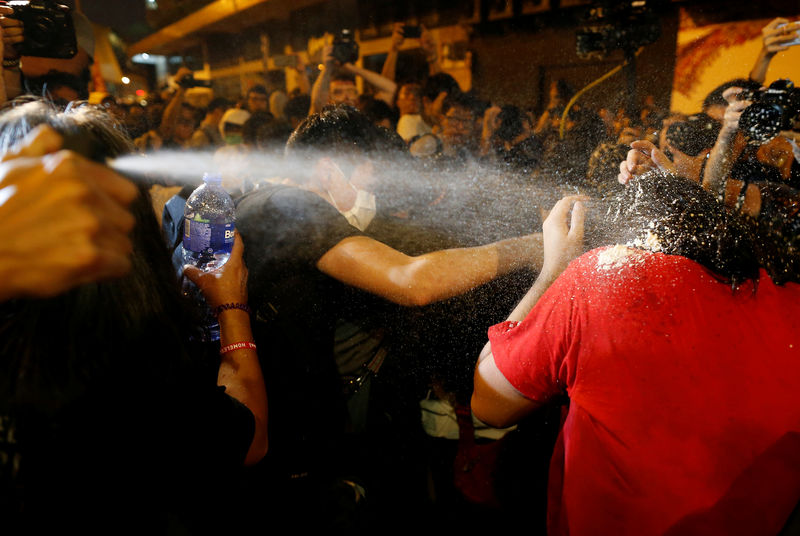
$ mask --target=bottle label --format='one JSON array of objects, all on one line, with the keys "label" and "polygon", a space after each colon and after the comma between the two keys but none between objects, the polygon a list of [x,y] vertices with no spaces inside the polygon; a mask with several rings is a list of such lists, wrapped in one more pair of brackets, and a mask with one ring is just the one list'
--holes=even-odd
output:
[{"label": "bottle label", "polygon": [[235,226],[234,221],[223,225],[213,225],[205,221],[200,221],[196,219],[184,218],[184,224],[183,247],[188,250],[198,253],[203,253],[212,254],[221,252],[230,253],[233,246]]}]

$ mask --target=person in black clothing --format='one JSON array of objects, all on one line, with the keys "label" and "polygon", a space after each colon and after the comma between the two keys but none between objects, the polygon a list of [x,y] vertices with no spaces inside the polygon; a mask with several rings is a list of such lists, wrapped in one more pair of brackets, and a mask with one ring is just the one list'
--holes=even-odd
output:
[{"label": "person in black clothing", "polygon": [[[11,300],[0,305],[0,416],[4,433],[0,440],[0,503],[4,533],[42,533],[71,528],[86,533],[195,533],[213,526],[227,526],[237,520],[225,508],[227,499],[236,496],[234,489],[219,493],[222,486],[231,486],[243,464],[254,464],[266,454],[266,394],[254,347],[221,350],[201,342],[194,315],[184,302],[144,186],[131,208],[136,223],[132,236],[132,270],[122,278],[84,284],[52,298]],[[45,124],[65,135],[76,136],[94,146],[96,158],[114,157],[132,148],[107,115],[87,106],[60,113],[44,102],[23,104],[0,116],[0,149],[7,153],[33,126]],[[187,269],[187,275],[202,289],[211,307],[232,303],[241,304],[219,312],[222,345],[253,340],[246,307],[246,270],[241,262],[242,245],[239,240],[228,263],[216,273],[203,274],[197,269]]]}]

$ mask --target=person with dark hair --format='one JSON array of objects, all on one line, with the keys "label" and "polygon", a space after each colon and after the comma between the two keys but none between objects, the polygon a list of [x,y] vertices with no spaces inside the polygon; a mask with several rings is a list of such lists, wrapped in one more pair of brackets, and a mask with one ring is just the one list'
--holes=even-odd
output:
[{"label": "person with dark hair", "polygon": [[456,80],[450,75],[446,73],[436,73],[428,77],[425,81],[421,90],[422,106],[422,115],[428,125],[437,133],[442,127],[443,115],[442,109],[444,101],[448,96],[453,95],[460,94],[462,91]]},{"label": "person with dark hair", "polygon": [[387,104],[383,101],[368,95],[360,95],[357,100],[357,108],[373,122],[377,125],[390,130],[394,130],[397,123],[397,113]]},{"label": "person with dark hair", "polygon": [[358,91],[354,77],[359,76],[376,89],[375,97],[391,105],[397,86],[394,81],[387,78],[382,75],[360,67],[350,62],[341,63],[333,54],[333,44],[328,44],[323,49],[322,55],[324,59],[322,71],[313,84],[311,95],[310,115],[320,112],[325,106],[330,105],[346,104],[352,106],[357,106]]},{"label": "person with dark hair", "polygon": [[559,201],[544,224],[545,262],[537,281],[506,321],[489,329],[489,342],[481,353],[475,373],[472,408],[479,420],[504,427],[558,396],[568,395],[569,405],[551,461],[548,516],[548,534],[778,534],[800,497],[800,412],[794,379],[800,376],[797,341],[800,325],[800,272],[776,269],[769,259],[786,255],[797,258],[796,241],[756,235],[748,224],[722,207],[710,193],[691,180],[655,172],[634,179],[609,206],[603,223],[609,247],[594,250],[570,262],[582,252],[583,208],[575,198]]},{"label": "person with dark hair", "polygon": [[470,155],[477,155],[478,149],[479,137],[476,120],[483,117],[483,113],[476,113],[475,101],[472,96],[464,93],[456,93],[448,96],[442,103],[442,129],[440,135],[443,147],[443,156],[454,158],[459,161]]},{"label": "person with dark hair", "polygon": [[[46,533],[67,528],[90,534],[118,531],[129,533],[195,532],[236,523],[226,502],[236,496],[233,480],[243,464],[255,464],[267,452],[266,395],[250,328],[241,240],[237,239],[230,260],[216,272],[205,273],[191,266],[185,272],[202,290],[209,305],[218,313],[222,346],[216,349],[202,342],[195,317],[184,300],[143,184],[130,208],[136,222],[131,235],[131,271],[116,279],[94,283],[88,273],[80,286],[46,299],[24,299],[3,303],[0,309],[0,417],[4,433],[0,442],[0,510],[4,512],[3,527],[10,532]],[[76,137],[92,146],[92,156],[101,160],[129,152],[133,148],[110,117],[87,105],[62,114],[44,102],[19,105],[0,116],[0,150],[10,152],[35,125],[47,125],[64,136]],[[119,239],[113,229],[93,229],[108,240]],[[76,160],[51,153],[51,165],[61,159],[66,167]],[[71,254],[79,258],[91,252],[74,245]],[[93,219],[74,220],[76,227],[93,225]],[[228,486],[226,498],[213,491]]]},{"label": "person with dark hair", "polygon": [[139,151],[158,150],[164,148],[187,148],[196,127],[196,109],[185,101],[187,88],[181,83],[185,79],[194,75],[189,68],[182,66],[176,72],[174,79],[177,86],[169,100],[164,107],[160,121],[140,137],[134,140],[134,144]]},{"label": "person with dark hair", "polygon": [[542,144],[534,134],[528,116],[515,106],[507,105],[501,107],[493,106],[487,109],[483,116],[481,140],[481,154],[492,159],[497,159],[516,170],[528,174],[538,168],[543,152]]},{"label": "person with dark hair", "polygon": [[[249,293],[258,322],[254,326],[257,344],[269,344],[275,358],[268,358],[263,364],[270,394],[271,451],[262,464],[270,476],[265,491],[282,506],[276,509],[287,515],[304,509],[310,497],[320,503],[319,497],[332,489],[345,489],[352,499],[356,481],[348,477],[348,460],[354,452],[345,445],[346,407],[333,353],[335,324],[356,297],[414,307],[456,296],[509,271],[538,264],[539,239],[535,234],[476,247],[436,251],[412,257],[368,236],[376,205],[373,190],[385,148],[394,144],[387,133],[351,106],[327,107],[321,114],[313,115],[297,128],[287,144],[286,156],[303,175],[292,176],[293,185],[264,185],[242,198],[237,205],[237,225],[246,244],[246,259],[250,272]],[[331,518],[321,515],[301,522],[323,524]],[[288,498],[304,497],[301,504],[286,504]],[[339,487],[344,479],[351,483]]]},{"label": "person with dark hair", "polygon": [[309,114],[310,102],[310,96],[306,94],[302,94],[291,97],[284,108],[284,114],[293,131]]},{"label": "person with dark hair", "polygon": [[14,17],[14,12],[10,6],[2,5],[0,9],[0,26],[2,30],[3,42],[1,47],[3,60],[2,73],[6,91],[6,98],[11,99],[24,94],[47,98],[63,106],[72,101],[89,99],[89,87],[92,80],[90,69],[94,60],[95,50],[94,31],[90,22],[82,13],[73,9],[69,14],[74,25],[77,50],[72,58],[57,58],[20,55],[19,46],[26,40],[22,21]]},{"label": "person with dark hair", "polygon": [[222,97],[216,97],[210,101],[206,108],[205,117],[193,134],[188,145],[193,149],[210,148],[221,147],[225,143],[219,128],[219,125],[223,115],[231,106],[230,102],[226,99]]},{"label": "person with dark hair", "polygon": [[719,85],[706,96],[702,105],[702,112],[710,116],[721,123],[724,121],[724,115],[729,105],[729,101],[724,94],[729,88],[736,87],[749,90],[756,90],[760,88],[760,83],[747,79],[737,78]]},{"label": "person with dark hair", "polygon": [[249,117],[245,122],[242,129],[243,143],[251,149],[268,150],[274,152],[279,149],[281,152],[292,132],[290,125],[285,121],[277,119],[269,112],[257,112]]},{"label": "person with dark hair", "polygon": [[269,94],[265,86],[260,84],[252,86],[247,92],[246,97],[246,110],[252,114],[256,112],[269,112]]}]

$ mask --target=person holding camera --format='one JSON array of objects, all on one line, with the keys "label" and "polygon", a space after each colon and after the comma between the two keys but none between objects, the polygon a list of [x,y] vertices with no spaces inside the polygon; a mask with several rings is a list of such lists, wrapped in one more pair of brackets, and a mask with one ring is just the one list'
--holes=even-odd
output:
[{"label": "person holding camera", "polygon": [[391,106],[397,86],[395,82],[377,73],[354,65],[359,56],[359,47],[349,30],[344,30],[332,43],[323,47],[324,68],[314,83],[312,89],[309,116],[320,112],[327,104],[345,104],[356,107],[358,95],[355,77],[359,76],[378,90],[375,97],[385,102]]},{"label": "person holding camera", "polygon": [[161,121],[158,127],[150,130],[134,141],[135,147],[141,151],[156,150],[164,148],[189,148],[196,126],[195,109],[185,101],[185,94],[187,89],[193,86],[193,72],[183,65],[178,70],[174,77],[176,87],[170,100],[164,109]]},{"label": "person holding camera", "polygon": [[[0,27],[3,43],[3,79],[5,83],[6,100],[24,94],[43,96],[60,103],[89,99],[90,69],[94,53],[94,34],[91,24],[84,15],[73,10],[64,11],[60,5],[47,1],[39,1],[35,7],[30,4],[21,7],[0,6]],[[54,28],[44,36],[37,29],[37,19],[45,16],[55,21]]]},{"label": "person holding camera", "polygon": [[791,22],[787,19],[778,17],[772,20],[762,30],[762,46],[757,59],[749,75],[749,79],[763,85],[766,79],[766,74],[771,60],[778,53],[787,50],[791,47],[796,45],[800,45],[800,21]]},{"label": "person holding camera", "polygon": [[419,39],[419,46],[425,57],[428,67],[428,75],[433,75],[441,72],[436,42],[426,27],[422,25],[418,26],[408,25],[401,23],[394,23],[389,50],[381,72],[381,75],[391,80],[396,80],[396,67],[399,51],[406,39]]}]

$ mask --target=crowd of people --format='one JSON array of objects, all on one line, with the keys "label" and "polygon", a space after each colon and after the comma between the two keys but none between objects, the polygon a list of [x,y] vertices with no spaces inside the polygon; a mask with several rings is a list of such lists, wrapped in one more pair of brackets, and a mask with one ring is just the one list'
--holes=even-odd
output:
[{"label": "crowd of people", "polygon": [[[231,533],[261,526],[369,534],[388,530],[515,529],[552,534],[787,534],[800,523],[800,405],[793,396],[800,373],[800,121],[759,140],[739,122],[760,93],[771,58],[794,45],[800,23],[776,18],[763,31],[763,50],[748,79],[723,81],[691,117],[660,109],[647,97],[638,111],[599,109],[572,99],[576,89],[555,80],[544,113],[482,99],[442,70],[430,32],[408,38],[397,23],[381,74],[343,60],[327,45],[320,74],[290,93],[256,84],[236,101],[216,95],[201,109],[186,103],[191,70],[178,69],[171,89],[141,104],[87,103],[86,74],[94,44],[76,22],[80,54],[68,61],[18,58],[21,24],[2,6],[4,104],[0,116],[0,221],[9,247],[0,264],[0,510],[11,533],[37,533],[73,525],[87,533]],[[107,159],[138,152],[144,162],[165,149],[212,162],[236,204],[236,241],[229,261],[210,273],[182,264],[183,204],[198,182],[157,168],[132,182],[106,166]],[[427,70],[415,79],[396,80],[397,53],[407,39],[417,39]],[[186,297],[187,279],[198,288],[220,327],[220,341],[209,341],[202,329],[208,313]]]}]

